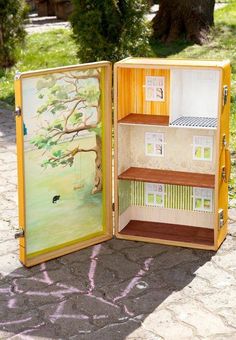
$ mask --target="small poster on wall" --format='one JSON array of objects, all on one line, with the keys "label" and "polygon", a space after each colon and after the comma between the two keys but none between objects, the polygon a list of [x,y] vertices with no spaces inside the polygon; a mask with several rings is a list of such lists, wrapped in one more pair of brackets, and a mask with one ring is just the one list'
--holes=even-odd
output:
[{"label": "small poster on wall", "polygon": [[194,189],[193,196],[193,200],[194,204],[193,206],[195,211],[199,211],[212,212],[213,208],[213,191],[212,189],[200,188],[195,187]]},{"label": "small poster on wall", "polygon": [[164,101],[165,99],[164,90],[165,82],[165,78],[161,76],[146,76],[146,82],[145,86],[146,90],[146,101]]},{"label": "small poster on wall", "polygon": [[213,137],[211,136],[193,136],[193,160],[197,160],[212,161],[213,141]]},{"label": "small poster on wall", "polygon": [[152,156],[163,157],[164,155],[164,133],[152,133],[146,132],[145,135],[145,152],[146,156]]},{"label": "small poster on wall", "polygon": [[145,183],[145,204],[148,206],[156,206],[163,207],[164,205],[164,184]]}]

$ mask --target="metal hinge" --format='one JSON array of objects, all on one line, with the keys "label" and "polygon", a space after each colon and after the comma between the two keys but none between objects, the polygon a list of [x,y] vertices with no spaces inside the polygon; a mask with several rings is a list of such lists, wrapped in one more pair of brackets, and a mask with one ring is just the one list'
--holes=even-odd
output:
[{"label": "metal hinge", "polygon": [[218,214],[218,224],[220,230],[224,225],[224,213],[223,209],[219,209]]},{"label": "metal hinge", "polygon": [[21,116],[21,108],[20,107],[16,107],[15,112],[16,117],[17,116]]},{"label": "metal hinge", "polygon": [[114,213],[115,209],[115,203],[112,203],[112,210]]},{"label": "metal hinge", "polygon": [[23,237],[24,237],[24,230],[20,228],[16,231],[15,235],[15,239],[17,239]]},{"label": "metal hinge", "polygon": [[223,105],[226,105],[228,96],[228,86],[226,85],[224,85],[223,90]]}]

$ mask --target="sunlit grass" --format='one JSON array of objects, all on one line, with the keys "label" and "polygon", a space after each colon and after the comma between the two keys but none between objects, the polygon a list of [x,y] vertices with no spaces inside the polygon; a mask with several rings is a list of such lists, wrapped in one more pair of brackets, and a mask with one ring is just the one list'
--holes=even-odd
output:
[{"label": "sunlit grass", "polygon": [[14,75],[17,70],[21,72],[46,68],[56,67],[69,65],[78,63],[78,60],[76,56],[76,47],[71,35],[71,31],[66,29],[57,29],[48,32],[32,34],[27,36],[25,46],[21,53],[19,61],[16,66],[2,74],[0,74],[0,100],[12,105],[14,104]]}]

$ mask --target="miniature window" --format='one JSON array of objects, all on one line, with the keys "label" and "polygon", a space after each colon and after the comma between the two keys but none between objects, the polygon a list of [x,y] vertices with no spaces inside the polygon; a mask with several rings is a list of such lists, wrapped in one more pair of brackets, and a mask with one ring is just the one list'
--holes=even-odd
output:
[{"label": "miniature window", "polygon": [[146,90],[146,101],[163,101],[165,100],[164,95],[164,85],[165,79],[164,77],[156,76],[146,76],[146,82],[145,86]]},{"label": "miniature window", "polygon": [[148,206],[154,206],[163,207],[164,205],[164,185],[162,184],[146,183],[145,186],[145,204]]},{"label": "miniature window", "polygon": [[148,156],[156,156],[163,157],[164,155],[164,134],[162,133],[152,133],[146,132],[145,135],[145,154]]},{"label": "miniature window", "polygon": [[198,188],[194,188],[193,197],[193,208],[195,211],[199,211],[212,212],[213,204],[213,191],[212,189]]},{"label": "miniature window", "polygon": [[213,137],[209,136],[193,136],[193,159],[195,160],[199,160],[212,161],[213,140]]}]

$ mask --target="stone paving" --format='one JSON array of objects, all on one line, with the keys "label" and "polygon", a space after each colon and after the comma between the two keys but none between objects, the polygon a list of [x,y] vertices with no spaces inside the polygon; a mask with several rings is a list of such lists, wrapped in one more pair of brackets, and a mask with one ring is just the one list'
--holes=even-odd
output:
[{"label": "stone paving", "polygon": [[231,222],[227,238],[218,252],[195,250],[136,242],[124,241],[115,239],[28,269],[24,268],[18,261],[18,246],[13,234],[18,226],[17,215],[16,152],[15,139],[15,126],[13,114],[5,110],[0,110],[0,278],[0,339],[76,339],[97,340],[146,339],[150,340],[207,339],[211,340],[236,339],[236,210],[230,210]]}]

